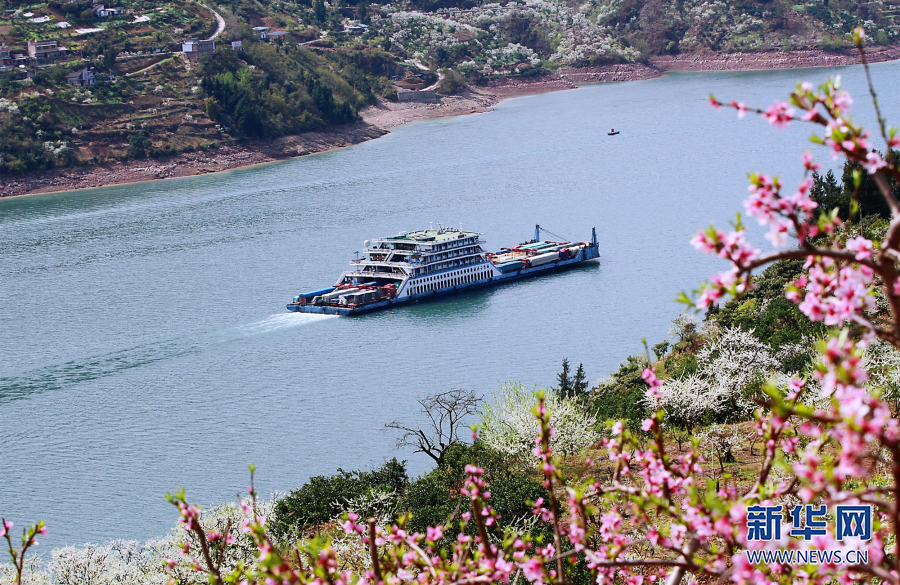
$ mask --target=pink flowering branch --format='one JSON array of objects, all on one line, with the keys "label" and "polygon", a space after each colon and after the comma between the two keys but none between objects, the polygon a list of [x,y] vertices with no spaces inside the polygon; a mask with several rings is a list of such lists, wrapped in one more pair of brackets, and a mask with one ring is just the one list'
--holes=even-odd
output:
[{"label": "pink flowering branch", "polygon": [[2,526],[0,526],[0,536],[6,540],[8,552],[10,556],[15,569],[16,575],[12,585],[21,585],[24,571],[24,565],[25,555],[28,549],[38,544],[37,539],[37,535],[46,536],[47,532],[46,526],[42,520],[33,525],[23,529],[20,548],[15,548],[12,543],[11,530],[14,526],[13,522],[1,518]]}]

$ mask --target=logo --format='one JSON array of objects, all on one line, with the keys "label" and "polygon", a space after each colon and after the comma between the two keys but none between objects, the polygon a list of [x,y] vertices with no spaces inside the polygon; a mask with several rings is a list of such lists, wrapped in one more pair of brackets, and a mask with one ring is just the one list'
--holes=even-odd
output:
[{"label": "logo", "polygon": [[[868,562],[868,550],[833,550],[829,551],[809,550],[759,550],[746,552],[749,561],[753,564],[765,563],[792,564],[855,564]],[[862,505],[837,505],[835,509],[835,540],[842,542],[847,539],[856,539],[865,543],[872,539],[872,510],[870,506]],[[784,514],[781,506],[766,506],[756,505],[747,508],[747,542],[768,542],[781,540],[784,521]],[[814,536],[827,536],[827,509],[825,505],[816,506],[808,504],[794,506],[790,514],[791,524],[787,535],[810,542]]]}]

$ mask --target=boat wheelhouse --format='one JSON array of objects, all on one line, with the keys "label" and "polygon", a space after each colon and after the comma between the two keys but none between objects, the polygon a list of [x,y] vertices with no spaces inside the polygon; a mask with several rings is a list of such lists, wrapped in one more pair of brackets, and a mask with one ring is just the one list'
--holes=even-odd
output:
[{"label": "boat wheelhouse", "polygon": [[335,285],[296,296],[286,307],[292,311],[314,313],[349,315],[411,301],[500,283],[599,258],[595,229],[590,242],[540,241],[540,226],[535,226],[535,240],[493,253],[485,252],[480,233],[440,226],[436,229],[400,233],[396,236],[364,241],[364,256],[351,261],[351,269],[343,273]]}]

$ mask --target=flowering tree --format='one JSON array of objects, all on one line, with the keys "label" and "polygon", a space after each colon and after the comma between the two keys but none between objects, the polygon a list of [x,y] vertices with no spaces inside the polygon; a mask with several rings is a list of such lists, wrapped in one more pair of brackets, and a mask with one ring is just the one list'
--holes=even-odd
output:
[{"label": "flowering tree", "polygon": [[668,333],[668,338],[673,340],[677,338],[678,342],[683,342],[696,332],[699,320],[694,314],[688,313],[682,313],[671,322]]},{"label": "flowering tree", "polygon": [[[484,406],[480,428],[480,438],[487,445],[499,452],[526,461],[532,457],[534,441],[539,425],[532,412],[538,402],[534,392],[526,389],[521,383],[507,383],[502,389],[495,403],[489,403]],[[551,420],[557,431],[552,440],[554,449],[565,454],[575,453],[600,439],[594,429],[596,422],[595,418],[586,414],[575,401],[562,398],[555,390],[546,392],[545,403]]]},{"label": "flowering tree", "polygon": [[720,414],[724,413],[733,417],[744,419],[753,411],[753,404],[744,393],[752,384],[762,382],[773,373],[778,365],[769,348],[755,337],[752,330],[748,331],[734,327],[722,331],[706,344],[697,355],[698,367],[696,372],[666,381],[661,391],[647,395],[644,400],[651,409],[662,409],[671,422],[685,426],[690,434],[707,413]]},{"label": "flowering tree", "polygon": [[888,403],[893,417],[900,416],[900,351],[886,341],[879,339],[866,347],[863,354],[864,368],[869,376],[867,387],[871,390],[878,393],[880,397]]},{"label": "flowering tree", "polygon": [[667,380],[662,391],[655,395],[645,397],[645,401],[652,410],[662,410],[667,418],[667,422],[683,425],[689,434],[693,434],[693,429],[703,418],[709,412],[717,413],[724,403],[718,396],[718,388],[711,387],[707,380],[695,373],[680,377]]}]

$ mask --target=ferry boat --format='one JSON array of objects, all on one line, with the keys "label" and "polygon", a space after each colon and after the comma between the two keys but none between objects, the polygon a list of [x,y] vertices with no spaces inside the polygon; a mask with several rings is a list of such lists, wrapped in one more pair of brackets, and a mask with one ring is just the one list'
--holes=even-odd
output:
[{"label": "ferry boat", "polygon": [[438,229],[404,232],[396,236],[364,241],[365,255],[350,262],[352,268],[342,274],[335,285],[297,295],[287,306],[289,311],[338,315],[351,315],[410,302],[508,282],[566,268],[599,258],[599,253],[595,227],[589,242],[541,241],[541,226],[535,226],[534,240],[492,253],[485,252],[480,233],[439,226]]}]

